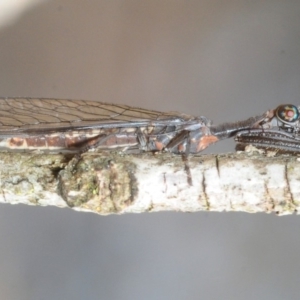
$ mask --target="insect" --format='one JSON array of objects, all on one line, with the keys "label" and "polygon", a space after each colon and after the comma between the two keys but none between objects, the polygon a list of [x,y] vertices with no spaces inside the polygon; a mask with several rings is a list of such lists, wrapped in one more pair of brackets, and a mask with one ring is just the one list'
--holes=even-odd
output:
[{"label": "insect", "polygon": [[203,116],[196,117],[176,112],[167,113],[128,106],[91,101],[51,99],[21,98],[0,98],[0,150],[15,151],[23,151],[40,150],[52,152],[70,152],[81,153],[93,148],[107,150],[118,149],[126,153],[148,151],[167,151],[178,154],[194,154],[200,152],[210,145],[220,140],[234,136],[239,145],[252,144],[266,148],[270,147],[291,149],[299,151],[299,112],[297,107],[293,105],[282,105],[261,115],[243,121],[213,125],[211,121]]}]

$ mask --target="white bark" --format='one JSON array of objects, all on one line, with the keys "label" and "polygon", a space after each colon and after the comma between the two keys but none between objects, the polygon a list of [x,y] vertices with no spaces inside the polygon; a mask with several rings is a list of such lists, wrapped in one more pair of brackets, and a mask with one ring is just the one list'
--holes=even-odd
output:
[{"label": "white bark", "polygon": [[298,158],[294,156],[267,157],[257,152],[237,153],[220,155],[190,156],[188,161],[192,184],[189,183],[189,177],[182,157],[164,153],[155,155],[150,153],[139,155],[123,155],[112,153],[86,153],[75,166],[73,160],[63,155],[6,153],[0,153],[0,202],[14,204],[22,203],[32,205],[54,205],[60,207],[70,207],[79,211],[87,211],[103,214],[135,212],[176,211],[190,212],[201,211],[233,211],[277,213],[281,215],[293,213],[299,211],[300,187],[300,163]]}]

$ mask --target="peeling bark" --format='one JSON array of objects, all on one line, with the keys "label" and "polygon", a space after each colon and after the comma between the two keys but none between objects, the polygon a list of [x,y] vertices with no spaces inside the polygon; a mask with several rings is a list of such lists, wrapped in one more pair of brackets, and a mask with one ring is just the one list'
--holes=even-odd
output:
[{"label": "peeling bark", "polygon": [[208,155],[190,156],[187,163],[182,157],[166,153],[153,154],[147,153],[136,155],[126,155],[114,153],[87,153],[78,161],[69,156],[57,154],[21,153],[0,153],[0,203],[37,205],[41,206],[52,205],[60,207],[69,207],[79,211],[87,211],[105,215],[115,213],[119,214],[164,211],[180,211],[184,212],[207,211],[232,211],[277,213],[278,215],[297,213],[299,209],[300,191],[300,162],[297,156],[286,156],[268,157],[254,150],[249,152],[233,153],[218,155]]}]

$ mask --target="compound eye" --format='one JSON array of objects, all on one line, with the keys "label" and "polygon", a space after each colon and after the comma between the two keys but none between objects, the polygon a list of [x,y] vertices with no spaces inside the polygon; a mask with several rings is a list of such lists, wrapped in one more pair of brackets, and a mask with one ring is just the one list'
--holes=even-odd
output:
[{"label": "compound eye", "polygon": [[284,123],[292,123],[296,121],[299,117],[299,113],[298,109],[295,105],[287,104],[285,105],[280,105],[276,110],[276,115],[278,119]]}]

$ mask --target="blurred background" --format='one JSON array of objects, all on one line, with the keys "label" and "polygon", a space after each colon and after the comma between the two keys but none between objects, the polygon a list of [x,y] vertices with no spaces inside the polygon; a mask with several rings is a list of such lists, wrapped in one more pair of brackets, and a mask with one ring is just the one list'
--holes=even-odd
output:
[{"label": "blurred background", "polygon": [[[216,123],[242,119],[261,113],[282,103],[299,104],[300,86],[300,2],[273,0],[258,1],[232,0],[162,1],[114,0],[32,1],[0,0],[0,95],[79,99],[94,100],[132,105],[163,111],[179,111],[194,115],[205,115]],[[0,299],[179,299],[299,299],[299,258],[300,238],[297,234],[300,223],[300,216],[278,217],[274,215],[237,213],[160,213],[103,217],[89,213],[79,213],[68,209],[27,207],[22,205],[13,206],[0,204]],[[211,147],[205,153],[217,153],[235,150],[233,141],[227,141]]]}]

